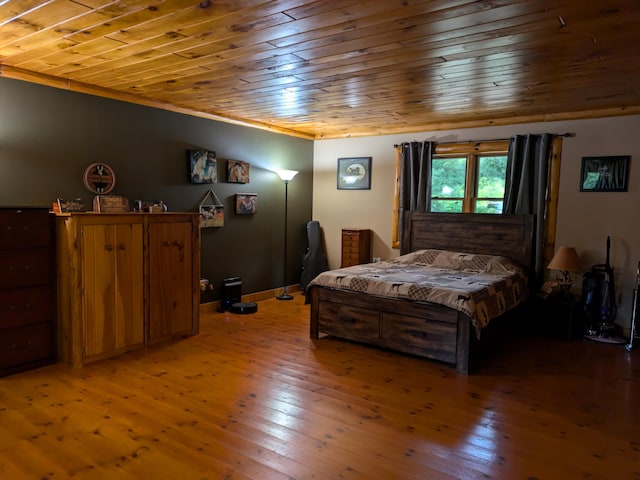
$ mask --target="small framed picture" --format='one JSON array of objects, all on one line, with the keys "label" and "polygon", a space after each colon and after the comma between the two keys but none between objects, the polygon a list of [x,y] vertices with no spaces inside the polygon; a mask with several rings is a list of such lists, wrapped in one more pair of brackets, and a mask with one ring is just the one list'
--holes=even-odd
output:
[{"label": "small framed picture", "polygon": [[235,213],[245,215],[251,215],[256,213],[257,205],[257,193],[240,193],[236,194],[235,209]]},{"label": "small framed picture", "polygon": [[189,168],[190,174],[190,182],[193,184],[206,184],[217,183],[217,165],[216,154],[214,151],[202,150],[189,150],[188,153]]},{"label": "small framed picture", "polygon": [[339,158],[337,169],[337,189],[343,189],[361,190],[371,188],[371,165],[372,157],[355,157],[353,158]]},{"label": "small framed picture", "polygon": [[627,191],[628,185],[628,176],[630,156],[605,156],[597,157],[582,157],[581,175],[580,182],[580,191],[585,192],[622,192]]},{"label": "small framed picture", "polygon": [[250,165],[249,163],[243,161],[233,160],[227,160],[227,181],[230,183],[243,183],[241,184],[249,183]]}]

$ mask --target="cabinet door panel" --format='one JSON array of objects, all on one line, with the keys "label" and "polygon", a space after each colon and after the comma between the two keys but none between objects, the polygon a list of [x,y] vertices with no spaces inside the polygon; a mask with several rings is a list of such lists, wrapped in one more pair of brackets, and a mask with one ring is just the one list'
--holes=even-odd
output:
[{"label": "cabinet door panel", "polygon": [[142,265],[142,226],[138,224],[125,224],[121,225],[91,225],[83,228],[83,259],[84,313],[83,317],[85,337],[84,342],[84,353],[86,357],[123,349],[127,346],[143,342],[143,334],[144,318],[142,284],[143,280]]},{"label": "cabinet door panel", "polygon": [[193,281],[192,248],[192,223],[152,223],[149,229],[149,277],[150,297],[149,339],[152,340],[177,334],[193,332],[192,286]]}]

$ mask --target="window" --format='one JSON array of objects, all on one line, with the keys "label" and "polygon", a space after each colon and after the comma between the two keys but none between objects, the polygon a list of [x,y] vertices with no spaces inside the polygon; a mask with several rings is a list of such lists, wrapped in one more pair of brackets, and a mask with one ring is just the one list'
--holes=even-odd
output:
[{"label": "window", "polygon": [[502,213],[505,184],[507,160],[507,155],[499,153],[477,155],[471,153],[466,155],[446,156],[434,156],[432,165],[431,180],[431,212],[466,212],[494,214]]},{"label": "window", "polygon": [[[507,155],[509,144],[508,140],[444,144],[436,144],[432,167],[431,183],[432,189],[431,212],[455,212],[502,213],[506,176]],[[395,169],[395,185],[392,227],[392,247],[399,248],[399,237],[398,226],[400,197],[399,188],[401,168],[401,148],[398,146]]]}]

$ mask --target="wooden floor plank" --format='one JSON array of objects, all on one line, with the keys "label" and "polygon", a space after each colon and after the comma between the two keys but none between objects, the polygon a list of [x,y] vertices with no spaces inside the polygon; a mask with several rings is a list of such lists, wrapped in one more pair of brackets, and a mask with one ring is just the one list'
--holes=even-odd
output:
[{"label": "wooden floor plank", "polygon": [[637,352],[626,353],[621,347],[584,341],[564,341],[533,335],[517,335],[500,345],[471,376],[459,375],[449,366],[332,338],[309,340],[309,308],[300,294],[292,302],[262,301],[256,314],[203,313],[199,335],[73,369],[60,363],[0,379],[0,478],[35,479],[238,479],[360,479],[365,478],[414,479],[640,479],[640,358]]}]

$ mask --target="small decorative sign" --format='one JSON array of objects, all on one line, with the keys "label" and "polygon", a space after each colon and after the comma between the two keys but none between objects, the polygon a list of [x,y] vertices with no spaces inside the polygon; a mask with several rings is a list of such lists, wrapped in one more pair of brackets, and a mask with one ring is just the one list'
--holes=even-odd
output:
[{"label": "small decorative sign", "polygon": [[200,228],[215,227],[220,227],[224,226],[224,207],[216,195],[213,190],[209,190],[205,195],[199,205],[200,223]]},{"label": "small decorative sign", "polygon": [[85,211],[85,205],[84,201],[80,198],[73,200],[65,200],[59,197],[52,205],[52,209],[55,214],[64,213],[81,212]]},{"label": "small decorative sign", "polygon": [[125,197],[114,195],[98,195],[94,197],[93,204],[93,211],[103,213],[112,213],[129,212],[130,210],[129,200]]}]

